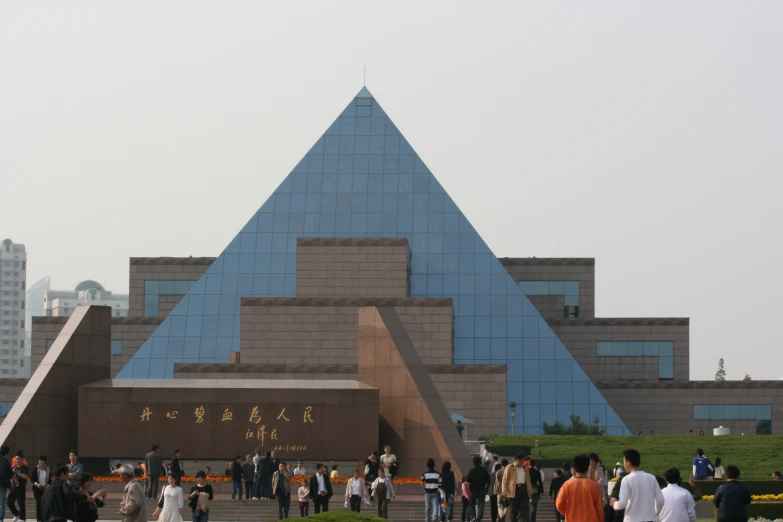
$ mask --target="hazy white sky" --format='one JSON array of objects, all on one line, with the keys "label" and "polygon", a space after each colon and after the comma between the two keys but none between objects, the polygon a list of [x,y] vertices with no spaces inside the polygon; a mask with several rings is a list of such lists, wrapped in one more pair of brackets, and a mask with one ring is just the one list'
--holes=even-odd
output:
[{"label": "hazy white sky", "polygon": [[129,256],[216,256],[361,88],[363,63],[367,63],[367,86],[498,256],[595,256],[598,316],[691,317],[691,378],[712,379],[720,356],[725,358],[729,378],[780,379],[782,259],[780,223],[783,153],[783,4],[776,2],[511,2],[423,1],[382,2],[143,2],[26,2],[19,0],[0,3],[0,235],[26,244],[29,254],[28,285],[48,274],[59,289],[84,278],[105,279],[111,290],[127,292]]}]

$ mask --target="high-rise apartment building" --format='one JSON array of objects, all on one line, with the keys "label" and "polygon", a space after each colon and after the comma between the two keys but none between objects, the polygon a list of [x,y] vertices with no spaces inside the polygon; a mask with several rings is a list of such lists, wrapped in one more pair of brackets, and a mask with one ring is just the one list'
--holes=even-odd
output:
[{"label": "high-rise apartment building", "polygon": [[22,377],[26,376],[25,365],[25,310],[27,257],[24,244],[15,244],[11,239],[5,239],[0,245],[0,377]]}]

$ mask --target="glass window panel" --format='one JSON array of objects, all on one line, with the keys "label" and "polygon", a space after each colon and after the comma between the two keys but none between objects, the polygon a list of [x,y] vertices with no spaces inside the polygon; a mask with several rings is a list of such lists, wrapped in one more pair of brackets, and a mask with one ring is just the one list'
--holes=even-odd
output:
[{"label": "glass window panel", "polygon": [[570,306],[579,306],[579,296],[577,295],[566,295],[564,299],[564,304]]},{"label": "glass window panel", "polygon": [[520,281],[519,286],[523,293],[527,294],[528,295],[534,295],[534,289],[535,285],[533,281]]},{"label": "glass window panel", "polygon": [[[557,383],[553,382],[541,381],[540,384],[540,394],[541,404],[557,404]],[[553,408],[546,408],[550,410]]]},{"label": "glass window panel", "polygon": [[642,342],[628,342],[628,355],[637,357],[642,356],[644,351]]},{"label": "glass window panel", "polygon": [[550,295],[550,286],[549,281],[534,281],[533,284],[533,293],[530,295],[542,295],[540,296]]},{"label": "glass window panel", "polygon": [[709,405],[709,415],[711,420],[722,420],[726,419],[725,405]]},{"label": "glass window panel", "polygon": [[618,341],[616,342],[612,342],[612,351],[614,356],[628,356],[628,343],[624,341]]},{"label": "glass window panel", "polygon": [[741,405],[726,405],[725,410],[725,415],[727,420],[741,420]]},{"label": "glass window panel", "polygon": [[673,358],[669,357],[660,357],[659,360],[659,379],[673,379]]},{"label": "glass window panel", "polygon": [[540,376],[540,381],[549,381],[553,382],[557,380],[556,379],[555,360],[539,360]]},{"label": "glass window panel", "polygon": [[551,295],[566,295],[565,288],[565,281],[550,281],[549,286],[549,291]]},{"label": "glass window panel", "polygon": [[597,341],[597,356],[610,356],[614,355],[612,344],[611,342],[601,341]]},{"label": "glass window panel", "polygon": [[579,295],[579,282],[577,281],[566,281],[565,284],[565,294],[568,295]]},{"label": "glass window panel", "polygon": [[741,420],[755,420],[757,413],[756,405],[741,405]]},{"label": "glass window panel", "polygon": [[668,341],[658,343],[659,355],[663,357],[673,357],[673,342]]},{"label": "glass window panel", "polygon": [[658,346],[658,342],[651,342],[647,341],[643,343],[643,356],[659,356]]},{"label": "glass window panel", "polygon": [[770,405],[759,404],[761,405],[757,405],[757,419],[762,420],[771,420],[772,416],[772,409]]}]

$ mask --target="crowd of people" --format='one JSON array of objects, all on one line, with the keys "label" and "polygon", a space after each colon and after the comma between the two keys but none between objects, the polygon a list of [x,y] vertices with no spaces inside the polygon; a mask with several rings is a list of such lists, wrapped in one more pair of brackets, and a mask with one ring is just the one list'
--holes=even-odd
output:
[{"label": "crowd of people", "polygon": [[[696,481],[711,478],[726,479],[713,496],[718,522],[748,522],[747,507],[752,499],[747,488],[739,482],[740,471],[735,465],[724,468],[718,458],[714,466],[699,448],[693,462],[688,489],[682,485],[683,477],[677,468],[668,468],[662,477],[657,477],[641,470],[641,454],[632,448],[623,452],[623,462],[618,462],[612,473],[616,480],[610,493],[608,475],[597,454],[576,455],[560,469],[555,469],[547,494],[554,501],[557,522],[696,522],[695,502],[703,498]],[[483,522],[485,511],[485,500],[489,497],[491,522],[536,522],[539,502],[545,492],[544,475],[534,458],[518,453],[511,463],[492,454],[489,460],[482,454],[473,458],[473,466],[459,481],[450,462],[444,462],[439,472],[433,459],[429,459],[426,471],[420,476],[424,493],[426,522],[453,521],[455,498],[460,498],[462,505],[461,522]]]}]

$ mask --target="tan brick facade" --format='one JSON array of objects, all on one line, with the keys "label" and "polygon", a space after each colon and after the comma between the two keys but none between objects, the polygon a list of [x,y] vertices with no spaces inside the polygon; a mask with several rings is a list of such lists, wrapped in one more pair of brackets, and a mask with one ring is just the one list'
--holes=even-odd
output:
[{"label": "tan brick facade", "polygon": [[[175,258],[169,257],[147,258],[130,258],[129,303],[129,317],[144,317],[145,281],[193,281],[198,280],[214,261],[216,258],[206,257]],[[165,317],[183,296],[164,296],[177,299],[166,299],[160,308],[159,317]]]},{"label": "tan brick facade", "polygon": [[297,242],[297,297],[407,297],[409,293],[409,247],[407,239],[319,239],[299,238]]}]

